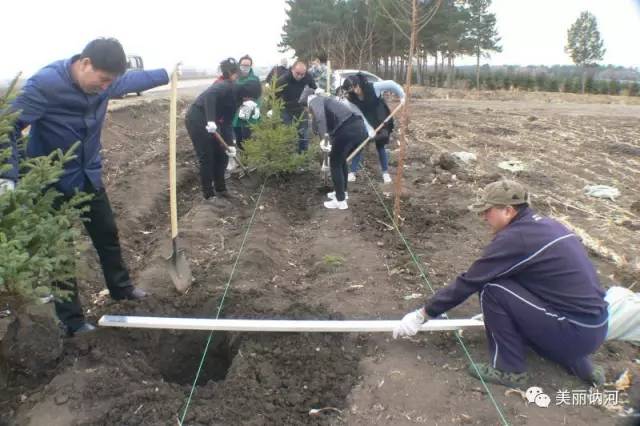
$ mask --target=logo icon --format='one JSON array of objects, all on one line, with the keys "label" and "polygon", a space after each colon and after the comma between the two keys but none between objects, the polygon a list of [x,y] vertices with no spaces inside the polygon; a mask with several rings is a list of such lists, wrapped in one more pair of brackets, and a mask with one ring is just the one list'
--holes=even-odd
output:
[{"label": "logo icon", "polygon": [[551,401],[550,397],[544,393],[542,388],[538,387],[529,387],[525,393],[526,398],[529,403],[535,403],[539,407],[545,408],[549,406]]}]

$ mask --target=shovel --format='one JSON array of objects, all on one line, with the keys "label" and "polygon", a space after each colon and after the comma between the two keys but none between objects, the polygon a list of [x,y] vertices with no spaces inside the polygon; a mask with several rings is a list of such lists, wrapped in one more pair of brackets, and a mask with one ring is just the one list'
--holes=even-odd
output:
[{"label": "shovel", "polygon": [[169,274],[177,291],[184,294],[192,284],[192,275],[189,264],[182,250],[179,250],[177,242],[178,236],[177,202],[176,179],[176,150],[177,104],[177,84],[178,76],[177,65],[171,75],[170,121],[169,130],[169,151],[170,159],[169,168],[170,190],[170,206],[172,249],[172,255],[166,260]]},{"label": "shovel", "polygon": [[[366,145],[369,141],[373,139],[373,137],[369,136],[355,149],[351,153],[346,160],[347,163],[350,163],[353,159]],[[377,134],[387,123],[404,105],[402,103],[396,107],[378,127],[374,130],[374,134]]]},{"label": "shovel", "polygon": [[321,168],[324,186],[328,186],[329,184],[329,180],[330,162],[329,155],[327,152],[323,152],[323,158]]}]

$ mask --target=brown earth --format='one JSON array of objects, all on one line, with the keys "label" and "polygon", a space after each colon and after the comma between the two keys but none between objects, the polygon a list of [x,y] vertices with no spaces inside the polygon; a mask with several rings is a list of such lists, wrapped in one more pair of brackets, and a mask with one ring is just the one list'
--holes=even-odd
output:
[{"label": "brown earth", "polygon": [[[240,196],[226,208],[212,208],[201,202],[192,147],[182,124],[178,136],[178,175],[180,199],[180,238],[196,280],[187,295],[176,295],[161,259],[169,250],[167,178],[167,102],[161,98],[148,102],[138,100],[111,111],[103,133],[106,182],[119,225],[126,258],[136,283],[153,294],[143,302],[113,302],[104,296],[101,271],[92,249],[87,250],[80,267],[82,295],[89,319],[96,320],[104,314],[204,317],[220,317],[312,319],[398,319],[431,293],[404,244],[388,226],[390,221],[377,197],[392,205],[392,186],[382,184],[373,150],[366,155],[372,184],[363,172],[350,187],[349,210],[338,212],[322,209],[324,194],[318,170],[264,183],[252,179],[230,180],[230,185]],[[66,339],[58,365],[36,379],[12,375],[9,389],[0,393],[0,425],[175,425],[184,414],[184,425],[350,424],[354,425],[465,424],[501,424],[500,416],[483,386],[465,373],[469,358],[452,333],[431,333],[396,342],[387,334],[299,334],[215,333],[104,328],[85,338]],[[638,230],[623,224],[638,220],[640,106],[594,102],[589,98],[516,94],[500,97],[461,92],[419,92],[413,102],[402,211],[403,229],[434,290],[450,281],[476,258],[490,238],[480,220],[465,209],[479,188],[501,176],[513,176],[496,165],[507,158],[521,160],[527,168],[514,176],[532,187],[535,208],[567,222],[586,237],[603,283],[633,287],[639,278]],[[584,384],[532,353],[530,359],[531,385],[540,386],[552,397],[551,408],[540,408],[499,386],[488,386],[508,424],[611,425],[631,422],[614,412],[591,406],[555,406],[556,391],[588,389]],[[621,407],[640,409],[640,350],[626,343],[608,342],[596,353],[595,360],[605,365],[609,381],[628,368],[634,376],[632,388],[620,394]],[[487,360],[484,332],[463,332],[462,341],[474,361]],[[589,198],[581,190],[587,184],[615,185],[622,193],[615,201]],[[451,317],[466,317],[480,312],[476,297],[452,311]],[[445,160],[455,151],[475,152],[479,160],[466,165]],[[208,349],[193,395],[189,396],[206,344]],[[308,410],[329,407],[312,417]]]}]

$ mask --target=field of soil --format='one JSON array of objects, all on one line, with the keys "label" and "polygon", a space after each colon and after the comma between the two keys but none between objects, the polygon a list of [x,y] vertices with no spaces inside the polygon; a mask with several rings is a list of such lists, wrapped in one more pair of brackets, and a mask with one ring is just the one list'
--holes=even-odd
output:
[{"label": "field of soil", "polygon": [[[225,208],[202,203],[192,145],[181,122],[190,97],[179,104],[178,161],[180,240],[195,276],[194,286],[185,296],[176,294],[161,258],[170,254],[167,163],[168,101],[159,96],[120,100],[110,112],[103,133],[104,177],[117,219],[125,256],[136,284],[152,294],[141,302],[114,302],[105,295],[101,269],[89,241],[80,265],[81,296],[89,319],[95,321],[105,314],[199,317],[223,318],[350,319],[398,319],[436,290],[450,281],[476,258],[491,237],[481,219],[467,210],[480,188],[502,176],[516,178],[531,187],[534,208],[565,222],[584,239],[605,287],[615,284],[640,289],[640,105],[626,104],[619,98],[507,93],[502,95],[417,89],[412,100],[400,228],[426,274],[417,269],[407,248],[392,227],[382,202],[393,205],[393,185],[383,185],[373,148],[366,153],[366,168],[349,187],[349,210],[332,212],[321,207],[326,195],[318,167],[283,179],[260,180],[255,177],[228,180],[238,197]],[[613,409],[584,405],[555,405],[558,390],[588,390],[587,386],[533,353],[529,357],[530,386],[540,386],[551,398],[551,406],[543,409],[500,386],[489,385],[488,390],[465,372],[470,360],[488,361],[484,331],[464,331],[461,344],[452,332],[434,332],[394,342],[390,334],[314,334],[220,333],[104,328],[89,336],[65,340],[63,356],[56,367],[40,378],[11,377],[9,390],[0,393],[0,425],[176,425],[184,417],[183,425],[462,425],[627,425],[639,419],[622,415],[640,412],[640,349],[623,342],[607,342],[593,358],[605,366],[609,382],[628,368],[634,377],[631,388],[619,394],[619,405]],[[582,189],[591,183],[615,186],[621,195],[613,200],[588,197]],[[474,296],[449,314],[462,319],[481,312]],[[478,157],[469,164],[454,161],[449,154],[469,151]],[[515,173],[497,166],[507,160],[519,160],[526,169]],[[395,175],[396,146],[392,146],[391,175]],[[205,344],[208,349],[200,369]]]}]

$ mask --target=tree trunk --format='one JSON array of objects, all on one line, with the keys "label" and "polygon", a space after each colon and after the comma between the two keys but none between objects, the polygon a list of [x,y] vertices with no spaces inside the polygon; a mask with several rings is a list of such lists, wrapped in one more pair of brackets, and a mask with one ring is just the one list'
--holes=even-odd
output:
[{"label": "tree trunk", "polygon": [[392,66],[393,70],[393,80],[397,82],[397,70],[395,65],[397,56],[396,55],[396,36],[395,31],[392,31],[392,46],[391,53],[393,56]]},{"label": "tree trunk", "polygon": [[425,49],[423,60],[423,69],[422,67],[421,72],[423,75],[423,82],[425,82],[425,86],[427,87],[429,86],[428,63],[428,54]]},{"label": "tree trunk", "polygon": [[584,94],[585,94],[586,76],[586,72],[587,70],[585,66],[583,66],[581,84],[581,93]]},{"label": "tree trunk", "polygon": [[412,0],[412,16],[411,35],[407,71],[405,89],[406,100],[402,113],[400,146],[395,183],[394,217],[397,225],[400,226],[400,200],[403,188],[402,183],[403,172],[409,120],[408,115],[409,111],[408,106],[410,98],[411,86],[412,66],[415,49],[417,34],[417,0]]},{"label": "tree trunk", "polygon": [[[445,72],[444,64],[445,58],[445,51],[441,52],[441,64],[440,68],[442,73],[443,73],[443,79],[446,77]],[[443,81],[443,87],[445,87],[445,81]]]},{"label": "tree trunk", "polygon": [[479,42],[476,46],[476,60],[477,58],[476,65],[476,90],[479,91],[480,89],[480,72],[479,68],[480,64],[480,53]]},{"label": "tree trunk", "polygon": [[455,88],[455,67],[454,62],[455,58],[454,58],[453,54],[450,54],[449,59],[449,70],[450,88]]},{"label": "tree trunk", "polygon": [[438,53],[436,50],[434,57],[435,57],[434,66],[434,80],[435,84],[434,87],[437,88],[438,88],[439,81],[438,68]]},{"label": "tree trunk", "polygon": [[59,327],[53,303],[41,304],[33,304],[29,303],[15,307],[15,318],[9,325],[0,345],[0,364],[6,365],[10,370],[35,377],[41,375],[56,364],[62,352],[63,346],[62,333]]}]

